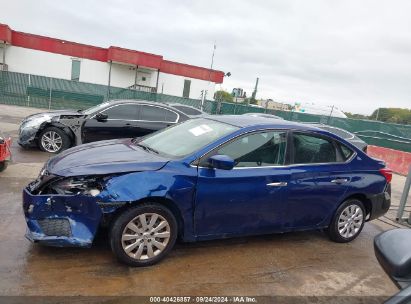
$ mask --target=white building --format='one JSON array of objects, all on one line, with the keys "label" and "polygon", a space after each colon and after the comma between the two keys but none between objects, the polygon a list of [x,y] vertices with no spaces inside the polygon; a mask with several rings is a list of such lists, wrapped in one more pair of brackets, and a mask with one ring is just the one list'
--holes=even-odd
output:
[{"label": "white building", "polygon": [[338,108],[334,106],[327,106],[319,105],[312,103],[307,102],[305,103],[296,103],[294,109],[295,112],[300,112],[310,114],[320,115],[327,116],[342,118],[347,118],[347,117],[343,111],[342,111]]},{"label": "white building", "polygon": [[199,99],[202,91],[207,89],[207,98],[211,99],[214,95],[215,85],[223,82],[224,72],[166,60],[163,56],[111,46],[107,48],[81,44],[64,40],[35,35],[12,30],[8,25],[0,24],[0,70],[65,79],[124,88],[135,88],[146,91],[162,93],[182,97]]},{"label": "white building", "polygon": [[283,103],[277,102],[271,99],[265,99],[267,100],[262,99],[261,100],[257,100],[257,104],[262,107],[272,110],[278,110],[285,111],[289,110],[289,106],[288,105]]}]

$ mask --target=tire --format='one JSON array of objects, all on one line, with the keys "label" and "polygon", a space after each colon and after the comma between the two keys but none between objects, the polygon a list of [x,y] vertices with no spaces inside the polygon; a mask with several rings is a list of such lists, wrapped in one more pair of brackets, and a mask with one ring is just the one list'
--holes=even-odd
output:
[{"label": "tire", "polygon": [[353,240],[359,235],[363,228],[365,221],[366,214],[365,209],[363,204],[360,200],[356,199],[348,199],[342,203],[336,211],[330,224],[327,230],[330,239],[335,242],[341,243],[345,243],[349,242]]},{"label": "tire", "polygon": [[57,154],[64,150],[68,149],[71,145],[71,141],[68,135],[62,130],[56,127],[48,127],[41,132],[39,136],[38,145],[41,150],[45,152]]},{"label": "tire", "polygon": [[[119,261],[128,265],[136,267],[147,266],[155,264],[165,257],[171,250],[176,242],[178,231],[178,227],[176,219],[172,212],[164,206],[154,203],[145,203],[126,210],[115,219],[112,225],[110,233],[110,243],[112,251]],[[162,236],[157,238],[149,233],[157,228],[157,234]],[[146,223],[146,229],[143,228],[144,219]],[[154,217],[155,221],[151,224]],[[163,226],[161,229],[157,227]]]},{"label": "tire", "polygon": [[2,171],[6,170],[7,166],[8,166],[8,162],[7,161],[4,161],[0,162],[0,172],[4,172]]}]

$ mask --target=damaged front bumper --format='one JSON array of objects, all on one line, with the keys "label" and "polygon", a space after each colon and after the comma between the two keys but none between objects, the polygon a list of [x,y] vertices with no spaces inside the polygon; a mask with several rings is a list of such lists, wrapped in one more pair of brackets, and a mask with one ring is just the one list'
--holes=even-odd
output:
[{"label": "damaged front bumper", "polygon": [[96,197],[89,196],[80,194],[76,195],[33,195],[27,187],[23,191],[23,209],[27,225],[26,238],[33,242],[38,242],[49,246],[66,247],[90,247],[97,231],[102,215],[102,211],[98,204]]},{"label": "damaged front bumper", "polygon": [[37,134],[39,130],[39,127],[26,127],[24,123],[20,126],[19,133],[18,144],[23,147],[25,148],[34,147],[37,145],[36,138]]}]

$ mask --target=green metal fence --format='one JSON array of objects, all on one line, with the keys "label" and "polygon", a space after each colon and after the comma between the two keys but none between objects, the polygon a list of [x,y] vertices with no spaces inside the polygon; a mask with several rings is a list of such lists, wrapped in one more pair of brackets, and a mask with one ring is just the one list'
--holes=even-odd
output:
[{"label": "green metal fence", "polygon": [[[156,102],[179,103],[193,106],[197,108],[201,108],[201,100],[140,91],[135,90],[81,82],[20,73],[0,71],[0,103],[13,105],[55,109],[84,109],[111,99],[130,99],[147,100]],[[270,113],[292,121],[322,123],[341,128],[354,133],[370,144],[411,152],[411,125],[392,124],[375,121],[348,119],[286,111],[269,110],[257,107],[242,104],[219,102],[207,100],[204,103],[204,110],[211,114],[242,114],[250,112]]]}]

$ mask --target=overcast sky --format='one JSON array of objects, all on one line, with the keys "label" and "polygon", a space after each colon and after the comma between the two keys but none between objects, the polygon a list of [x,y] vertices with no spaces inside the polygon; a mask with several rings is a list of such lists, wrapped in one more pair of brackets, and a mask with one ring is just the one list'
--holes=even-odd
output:
[{"label": "overcast sky", "polygon": [[261,78],[257,98],[270,98],[287,103],[308,102],[324,105],[335,105],[345,111],[368,114],[378,107],[394,107],[411,108],[411,1],[405,0],[373,1],[357,0],[303,0],[299,1],[285,0],[196,0],[168,1],[164,0],[146,1],[97,1],[78,0],[64,1],[0,0],[0,23],[5,23],[15,30],[27,32],[106,47],[112,45],[160,54],[166,59],[201,66],[210,67],[214,41],[217,45],[213,68],[232,73],[230,78],[225,78],[222,88],[230,91],[234,87],[242,87],[250,96],[257,76]]}]

